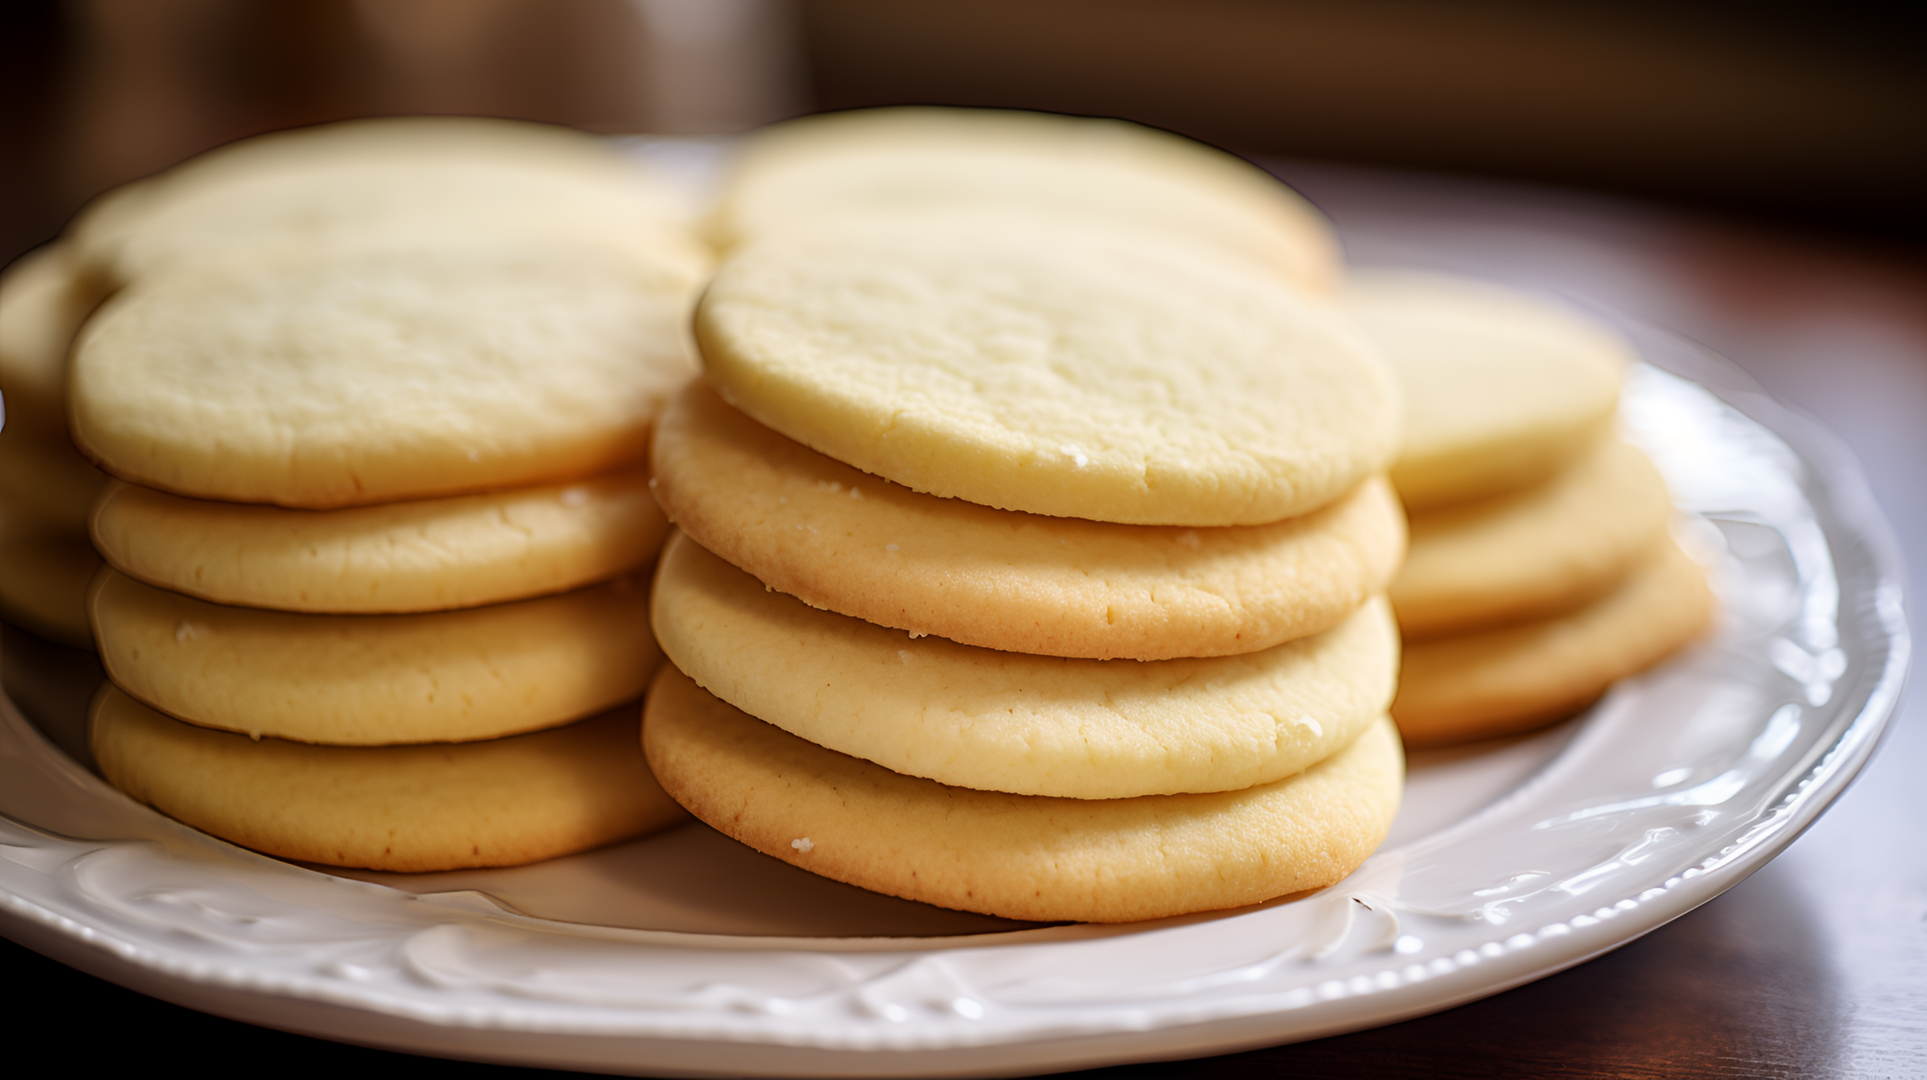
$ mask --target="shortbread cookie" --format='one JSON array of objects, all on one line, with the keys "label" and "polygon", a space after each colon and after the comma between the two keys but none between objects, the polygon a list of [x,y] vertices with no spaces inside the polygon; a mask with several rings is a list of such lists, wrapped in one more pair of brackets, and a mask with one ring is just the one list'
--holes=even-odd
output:
[{"label": "shortbread cookie", "polygon": [[1325,216],[1262,169],[1200,143],[1126,122],[1027,112],[944,108],[887,108],[814,116],[766,128],[748,137],[715,215],[720,238],[732,244],[797,227],[890,213],[937,213],[963,205],[1084,217],[1118,228],[1157,229],[1183,233],[1272,266],[1302,285],[1328,290],[1342,274],[1338,246]]},{"label": "shortbread cookie", "polygon": [[1434,746],[1527,730],[1575,712],[1604,693],[1614,681],[1651,666],[1703,633],[1713,613],[1713,598],[1701,570],[1667,538],[1614,592],[1575,612],[1542,621],[1409,644],[1405,651],[1399,693],[1391,710],[1408,746]]},{"label": "shortbread cookie", "polygon": [[110,684],[102,689],[93,706],[91,743],[103,775],[128,795],[204,832],[271,855],[332,865],[410,872],[525,864],[591,848],[672,825],[686,816],[652,777],[637,742],[637,708],[632,705],[560,729],[473,744],[368,748],[324,747],[242,736],[181,723],[144,706]]},{"label": "shortbread cookie", "polygon": [[977,648],[934,637],[916,637],[806,605],[767,587],[675,533],[663,553],[653,600],[654,624],[666,656],[699,685],[738,708],[809,741],[908,774],[967,788],[1088,799],[1241,789],[1296,773],[1338,750],[1385,713],[1397,685],[1398,636],[1384,600],[1375,598],[1343,624],[1316,636],[1240,656],[1146,662],[1063,659]]},{"label": "shortbread cookie", "polygon": [[565,129],[503,120],[443,117],[362,120],[267,135],[223,147],[147,180],[112,191],[82,211],[69,231],[79,263],[109,289],[179,264],[250,247],[313,250],[345,239],[398,232],[469,237],[563,237],[600,246],[644,247],[699,274],[709,255],[679,221],[675,199],[642,165],[594,137]]},{"label": "shortbread cookie", "polygon": [[697,312],[696,331],[706,367],[721,396],[756,420],[839,461],[926,493],[1031,513],[1134,524],[1206,526],[1267,524],[1326,506],[1388,463],[1396,448],[1400,398],[1391,374],[1336,315],[1255,272],[1164,237],[1093,231],[1067,222],[935,219],[901,227],[771,239],[745,246],[724,263]]},{"label": "shortbread cookie", "polygon": [[1407,401],[1403,449],[1390,475],[1409,509],[1422,510],[1521,488],[1546,479],[1582,455],[1611,429],[1622,373],[1635,359],[1629,347],[1606,329],[1547,302],[1479,282],[1419,273],[1383,272],[1357,275],[1346,290],[1347,305],[1399,374]]},{"label": "shortbread cookie", "polygon": [[86,606],[87,589],[102,563],[83,535],[49,529],[0,505],[0,618],[48,639],[80,648],[93,648]]},{"label": "shortbread cookie", "polygon": [[1357,867],[1384,839],[1399,803],[1404,765],[1391,723],[1378,720],[1347,747],[1297,776],[1240,791],[1106,800],[1061,799],[967,790],[897,773],[811,744],[733,709],[666,664],[646,701],[642,740],[651,766],[666,790],[698,818],[750,847],[821,875],[884,893],[943,906],[1019,919],[1121,922],[1233,907],[1336,883]]},{"label": "shortbread cookie", "polygon": [[294,614],[212,604],[148,586],[111,570],[97,580],[88,601],[104,664],[112,680],[133,696],[170,714],[200,725],[303,742],[364,745],[482,740],[564,724],[640,695],[660,656],[647,623],[647,589],[633,577],[556,596],[482,608],[428,614],[367,616]]},{"label": "shortbread cookie", "polygon": [[699,381],[674,398],[657,425],[652,455],[657,497],[694,540],[770,585],[805,602],[878,624],[984,647],[1045,655],[1152,660],[1252,652],[1327,629],[1387,586],[1403,551],[1403,516],[1387,484],[1374,477],[1330,507],[1271,525],[1203,529],[1109,524],[1004,511],[911,491],[832,460],[753,422]]},{"label": "shortbread cookie", "polygon": [[1670,506],[1664,480],[1641,451],[1610,438],[1558,476],[1524,491],[1414,515],[1409,555],[1389,594],[1407,639],[1458,632],[1572,610],[1610,591],[1665,532]]},{"label": "shortbread cookie", "polygon": [[25,255],[0,274],[0,395],[4,395],[5,431],[9,441],[25,436],[27,441],[67,441],[65,382],[67,357],[74,335],[90,307],[78,293],[70,248],[57,242]]},{"label": "shortbread cookie", "polygon": [[415,499],[581,477],[641,460],[650,422],[664,399],[695,372],[685,326],[698,278],[672,263],[578,244],[496,244],[384,245],[319,253],[297,250],[178,269],[125,289],[88,322],[76,346],[71,387],[74,441],[107,471],[136,483],[189,496],[318,509]]},{"label": "shortbread cookie", "polygon": [[102,500],[92,522],[95,545],[116,569],[154,585],[218,603],[318,613],[402,613],[465,608],[555,593],[616,576],[653,560],[669,527],[641,469],[634,469],[573,482],[476,495],[319,512],[189,499],[118,482]]}]

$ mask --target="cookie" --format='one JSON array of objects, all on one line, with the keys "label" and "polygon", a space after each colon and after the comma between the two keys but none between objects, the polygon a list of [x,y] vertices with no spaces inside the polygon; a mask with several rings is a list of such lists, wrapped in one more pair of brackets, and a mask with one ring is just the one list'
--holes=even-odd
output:
[{"label": "cookie", "polygon": [[1605,328],[1544,301],[1476,281],[1409,272],[1359,273],[1346,288],[1347,307],[1397,371],[1407,399],[1403,447],[1390,476],[1409,510],[1423,510],[1527,487],[1547,479],[1577,459],[1611,430],[1623,370],[1636,360],[1628,346]]},{"label": "cookie", "polygon": [[193,497],[321,509],[417,499],[578,478],[639,461],[646,454],[648,427],[663,400],[694,373],[685,324],[699,278],[672,263],[581,244],[387,244],[324,252],[293,250],[177,269],[125,288],[87,323],[75,348],[71,383],[73,435],[78,446],[107,471],[138,484]]},{"label": "cookie", "polygon": [[491,119],[444,117],[359,120],[267,135],[228,145],[147,180],[111,191],[82,211],[68,231],[78,263],[107,290],[182,263],[249,248],[316,250],[341,240],[397,232],[474,238],[563,237],[597,246],[640,247],[700,274],[709,255],[683,225],[673,194],[639,164],[595,137],[561,128]]},{"label": "cookie", "polygon": [[85,604],[88,586],[100,569],[101,560],[82,535],[47,529],[4,506],[0,506],[0,618],[55,642],[81,648],[94,647]]},{"label": "cookie", "polygon": [[941,906],[1027,920],[1122,922],[1240,906],[1335,883],[1355,869],[1383,840],[1399,804],[1404,763],[1392,725],[1381,719],[1341,751],[1295,776],[1239,791],[1105,800],[1062,799],[968,790],[903,775],[790,735],[711,696],[666,664],[646,701],[642,741],[650,764],[665,790],[697,817],[747,846],[821,875],[872,890]]},{"label": "cookie", "polygon": [[925,495],[860,472],[756,424],[697,381],[670,401],[651,443],[656,496],[695,541],[780,591],[867,622],[990,648],[1055,656],[1150,659],[1247,653],[1330,628],[1387,586],[1403,552],[1403,515],[1387,484],[1375,477],[1327,508],[1271,525],[1201,529],[1119,525],[1019,513]]},{"label": "cookie", "polygon": [[65,442],[67,437],[65,382],[67,356],[75,333],[91,307],[79,293],[70,248],[58,243],[35,250],[15,261],[0,276],[0,395],[4,395],[4,429],[9,441]]},{"label": "cookie", "polygon": [[1384,714],[1397,683],[1398,636],[1385,602],[1375,598],[1334,630],[1249,655],[1147,662],[1065,659],[983,649],[933,637],[916,637],[816,608],[766,587],[679,534],[673,534],[659,565],[652,606],[654,624],[665,655],[695,682],[744,711],[814,743],[911,775],[974,789],[1088,799],[1241,789],[1295,773],[1331,754]]},{"label": "cookie", "polygon": [[653,779],[637,744],[637,707],[630,705],[566,727],[504,739],[455,745],[360,748],[313,746],[209,730],[163,716],[110,685],[104,687],[93,705],[91,743],[103,776],[127,794],[195,828],[269,855],[324,864],[408,872],[519,865],[587,849],[672,825],[686,816]]},{"label": "cookie", "polygon": [[88,600],[106,672],[127,693],[169,714],[208,727],[310,743],[368,745],[481,740],[560,725],[640,695],[660,656],[647,623],[647,590],[631,578],[555,596],[468,610],[410,615],[311,615],[216,605],[147,586],[115,571],[100,576]]},{"label": "cookie", "polygon": [[556,593],[616,576],[653,560],[669,527],[639,468],[576,481],[483,494],[320,512],[190,499],[118,482],[101,501],[93,519],[94,544],[117,570],[154,585],[216,603],[318,613],[407,613],[466,608]]},{"label": "cookie", "polygon": [[1570,611],[1613,589],[1629,569],[1665,532],[1670,505],[1664,480],[1642,452],[1616,439],[1608,439],[1555,478],[1527,490],[1412,516],[1410,553],[1389,594],[1406,639],[1452,633]]},{"label": "cookie", "polygon": [[1396,449],[1400,397],[1390,372],[1336,314],[1261,275],[1166,237],[1089,230],[1068,221],[935,218],[901,226],[774,238],[747,245],[724,262],[697,311],[696,331],[706,370],[722,397],[757,421],[838,461],[925,493],[1035,514],[1144,525],[1217,526],[1267,524],[1324,507],[1388,464]]},{"label": "cookie", "polygon": [[1584,608],[1551,619],[1409,644],[1404,654],[1399,692],[1391,710],[1409,747],[1434,746],[1520,732],[1572,714],[1602,695],[1617,680],[1650,667],[1703,633],[1713,616],[1713,598],[1701,569],[1666,538],[1647,556],[1618,588]]},{"label": "cookie", "polygon": [[1342,273],[1338,244],[1324,216],[1273,177],[1247,162],[1188,139],[1126,122],[1014,111],[944,108],[888,108],[814,116],[765,128],[747,138],[714,215],[720,240],[731,245],[795,227],[888,213],[929,213],[967,205],[1077,216],[1121,228],[1166,230],[1195,237],[1277,269],[1305,287],[1330,289]]},{"label": "cookie", "polygon": [[44,530],[68,536],[84,546],[88,522],[95,503],[111,480],[86,461],[61,434],[40,438],[30,431],[0,430],[0,504],[22,521]]},{"label": "cookie", "polygon": [[73,264],[67,246],[55,243],[25,255],[0,274],[0,398],[4,398],[4,412],[0,414],[0,504],[18,526],[42,533],[63,534],[82,544],[87,517],[107,478],[76,452],[68,438],[65,381],[69,345],[86,311],[75,297]]}]

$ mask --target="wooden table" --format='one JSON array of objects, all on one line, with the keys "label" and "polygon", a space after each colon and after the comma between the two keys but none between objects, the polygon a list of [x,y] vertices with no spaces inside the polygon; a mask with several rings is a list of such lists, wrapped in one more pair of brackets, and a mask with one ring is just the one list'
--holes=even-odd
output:
[{"label": "wooden table", "polygon": [[[1307,1043],[1211,1059],[1117,1067],[1093,1075],[1320,1078],[1341,1076],[1796,1077],[1927,1075],[1927,760],[1927,694],[1906,697],[1885,746],[1855,785],[1822,820],[1770,865],[1717,900],[1604,958],[1487,1000],[1398,1025]],[[1425,264],[1572,293],[1693,338],[1740,363],[1780,400],[1809,412],[1842,436],[1862,462],[1913,567],[1927,567],[1927,259],[1739,228],[1634,205],[1551,191],[1286,163],[1277,168],[1337,219],[1355,262]],[[133,994],[0,941],[15,1047],[48,1039],[76,1061],[127,1068],[181,1056],[203,1071],[309,1064],[345,1075],[356,1069],[407,1069],[412,1077],[483,1074],[499,1067],[410,1058],[247,1027]]]}]

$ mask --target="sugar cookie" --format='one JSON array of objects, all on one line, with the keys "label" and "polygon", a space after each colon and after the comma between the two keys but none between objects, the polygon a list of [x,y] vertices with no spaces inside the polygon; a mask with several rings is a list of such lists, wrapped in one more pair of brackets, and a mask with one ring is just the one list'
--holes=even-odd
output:
[{"label": "sugar cookie", "polygon": [[1168,238],[1094,231],[1069,222],[935,219],[903,227],[781,237],[746,245],[725,261],[697,310],[696,331],[706,369],[722,396],[754,419],[837,460],[922,492],[1031,513],[1135,524],[1206,526],[1266,524],[1326,506],[1386,465],[1396,450],[1399,392],[1389,372],[1337,315],[1258,274]]},{"label": "sugar cookie", "polygon": [[253,247],[315,250],[342,239],[401,232],[473,238],[562,237],[599,246],[638,247],[700,273],[709,256],[681,224],[673,195],[642,166],[602,140],[562,128],[494,119],[441,117],[358,120],[260,136],[217,149],[150,179],[111,191],[83,210],[68,231],[79,264],[110,289],[179,264]]},{"label": "sugar cookie", "polygon": [[661,402],[695,372],[684,325],[699,278],[670,263],[578,244],[449,243],[427,246],[402,244],[320,252],[293,250],[174,270],[126,288],[88,321],[75,348],[71,386],[74,441],[107,471],[144,486],[197,497],[320,509],[422,498],[577,478],[641,460],[649,425]]},{"label": "sugar cookie", "polygon": [[664,549],[653,598],[653,622],[665,654],[697,683],[732,705],[809,741],[908,774],[975,789],[1090,799],[1241,789],[1296,773],[1341,748],[1384,713],[1396,687],[1398,638],[1386,604],[1377,598],[1333,630],[1250,655],[1148,662],[1063,659],[976,648],[933,637],[915,638],[836,613],[820,611],[767,588],[677,533]]},{"label": "sugar cookie", "polygon": [[697,381],[673,399],[658,423],[651,450],[657,497],[692,539],[782,592],[865,621],[985,647],[1046,655],[1149,660],[1252,652],[1329,628],[1386,587],[1403,551],[1403,516],[1387,485],[1375,477],[1327,508],[1271,525],[1206,529],[1120,525],[1019,513],[916,493],[834,461],[751,421]]},{"label": "sugar cookie", "polygon": [[119,483],[102,498],[93,519],[94,542],[110,564],[125,573],[157,586],[218,603],[320,613],[402,613],[472,607],[559,592],[608,578],[652,561],[669,527],[639,468],[577,481],[475,495],[320,512],[190,499]]},{"label": "sugar cookie", "polygon": [[39,437],[33,431],[0,431],[0,506],[43,529],[83,540],[93,505],[110,480],[80,456],[62,434]]},{"label": "sugar cookie", "polygon": [[102,561],[81,535],[48,529],[0,505],[0,617],[49,640],[80,648],[94,647],[85,605],[88,586],[100,569]]},{"label": "sugar cookie", "polygon": [[1604,693],[1614,681],[1655,664],[1703,632],[1713,613],[1713,597],[1700,568],[1667,539],[1615,590],[1580,610],[1542,621],[1409,644],[1404,655],[1400,687],[1392,712],[1408,746],[1432,746],[1524,731],[1574,712]]},{"label": "sugar cookie", "polygon": [[811,744],[726,705],[665,664],[646,702],[642,739],[651,767],[666,790],[698,818],[750,847],[821,875],[908,899],[1017,919],[1122,922],[1239,906],[1333,884],[1353,871],[1383,841],[1398,806],[1404,765],[1391,723],[1378,720],[1345,749],[1296,776],[1240,791],[1106,800],[1059,799],[967,790],[903,775]]},{"label": "sugar cookie", "polygon": [[148,708],[109,684],[93,705],[91,743],[103,775],[126,794],[202,831],[271,855],[332,865],[410,872],[524,864],[591,848],[671,825],[685,816],[651,776],[637,743],[637,709],[632,705],[566,727],[511,738],[455,745],[360,748],[314,746],[216,731],[179,722]]},{"label": "sugar cookie", "polygon": [[1389,593],[1406,639],[1458,632],[1571,610],[1611,590],[1664,533],[1670,508],[1665,482],[1642,452],[1611,438],[1550,480],[1524,491],[1414,515],[1409,555]]},{"label": "sugar cookie", "polygon": [[1605,329],[1549,303],[1476,281],[1410,272],[1357,274],[1346,290],[1347,305],[1396,370],[1406,396],[1404,447],[1390,475],[1409,509],[1421,510],[1516,489],[1545,479],[1581,456],[1611,429],[1622,373],[1635,359],[1627,345]]},{"label": "sugar cookie", "polygon": [[1093,219],[1116,227],[1181,232],[1272,266],[1305,286],[1328,290],[1342,274],[1337,243],[1324,216],[1277,180],[1249,163],[1191,140],[1127,122],[1015,111],[944,108],[886,108],[820,115],[776,125],[747,136],[715,215],[720,238],[731,245],[794,227],[886,213],[938,213],[962,205],[1036,211]]},{"label": "sugar cookie", "polygon": [[0,273],[0,395],[4,395],[5,431],[10,438],[28,436],[27,441],[67,440],[65,381],[67,357],[74,335],[90,307],[78,293],[75,270],[69,246],[57,242],[24,255]]},{"label": "sugar cookie", "polygon": [[467,610],[411,615],[310,615],[216,605],[147,586],[112,570],[100,576],[89,596],[89,607],[107,673],[129,694],[168,713],[200,725],[303,742],[364,745],[480,740],[555,726],[639,696],[660,656],[648,626],[646,589],[631,578],[555,596]]}]

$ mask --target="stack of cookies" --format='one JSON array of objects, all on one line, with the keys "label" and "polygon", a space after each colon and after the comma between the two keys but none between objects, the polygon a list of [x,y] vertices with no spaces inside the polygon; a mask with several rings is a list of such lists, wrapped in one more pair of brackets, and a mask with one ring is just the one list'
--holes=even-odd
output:
[{"label": "stack of cookies", "polygon": [[67,240],[83,277],[109,296],[78,332],[68,382],[73,443],[116,480],[93,510],[92,537],[107,563],[86,599],[109,685],[94,704],[92,746],[103,773],[121,789],[194,826],[268,853],[325,863],[407,871],[515,864],[594,846],[677,819],[681,813],[651,781],[635,740],[635,705],[660,657],[648,625],[645,573],[667,529],[642,470],[651,425],[665,398],[695,372],[686,325],[710,257],[646,180],[588,136],[485,121],[376,121],[281,135],[238,145],[107,197],[78,220]]},{"label": "stack of cookies", "polygon": [[1408,746],[1431,746],[1519,732],[1571,714],[1601,695],[1612,682],[1658,662],[1705,630],[1712,600],[1703,574],[1669,535],[1670,502],[1663,480],[1646,457],[1614,434],[1621,375],[1635,358],[1617,336],[1563,309],[1490,285],[1433,275],[1383,273],[1353,277],[1347,304],[1399,373],[1408,401],[1404,447],[1391,476],[1410,514],[1410,552],[1390,593],[1405,640],[1402,682],[1393,711]]},{"label": "stack of cookies", "polygon": [[[675,397],[657,427],[652,458],[658,497],[677,526],[658,566],[652,612],[667,664],[647,698],[643,746],[662,786],[699,818],[754,848],[828,877],[939,905],[1032,920],[1126,921],[1242,905],[1339,881],[1381,842],[1398,804],[1403,764],[1387,711],[1395,686],[1399,640],[1382,592],[1403,554],[1402,517],[1382,475],[1396,447],[1399,392],[1391,375],[1340,317],[1301,284],[1332,248],[1326,235],[1256,255],[1183,218],[1281,223],[1277,238],[1316,220],[1290,193],[1214,152],[1127,127],[1043,117],[939,114],[943,139],[908,138],[913,118],[887,113],[874,122],[889,139],[865,139],[866,116],[805,122],[754,144],[720,214],[731,247],[695,318],[707,378]],[[1145,225],[1105,208],[1132,205],[1105,178],[1146,174],[1175,191]],[[996,182],[981,199],[952,183],[941,146],[990,155]],[[1079,177],[1081,199],[1052,185],[1060,174]],[[841,200],[857,183],[875,212]]]},{"label": "stack of cookies", "polygon": [[92,648],[83,597],[101,562],[87,539],[87,522],[93,503],[108,480],[73,447],[67,432],[65,397],[66,358],[76,329],[92,303],[79,282],[70,247],[57,243],[20,259],[0,277],[0,395],[4,401],[4,423],[0,425],[0,618],[64,645]]}]

